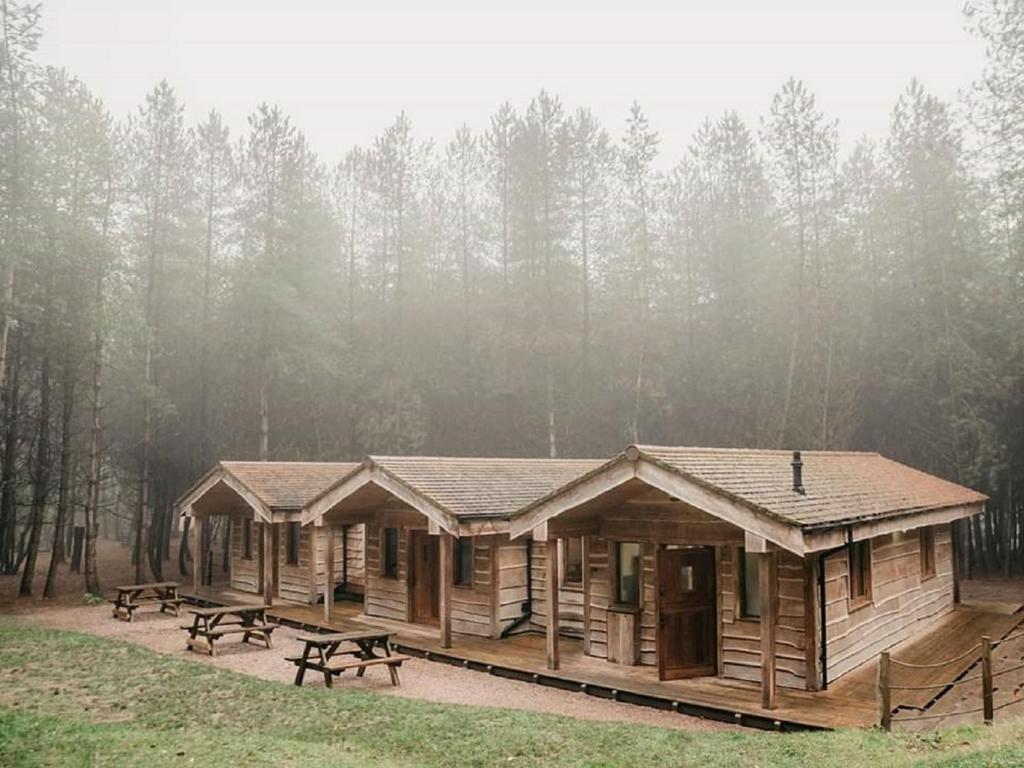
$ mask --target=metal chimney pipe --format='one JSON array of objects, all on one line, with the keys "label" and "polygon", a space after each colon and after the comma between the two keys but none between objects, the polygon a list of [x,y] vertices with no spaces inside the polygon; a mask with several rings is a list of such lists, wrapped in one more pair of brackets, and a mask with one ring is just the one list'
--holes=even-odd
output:
[{"label": "metal chimney pipe", "polygon": [[800,494],[805,494],[805,490],[803,485],[802,476],[803,464],[801,456],[801,451],[793,451],[793,456],[791,464],[792,472],[793,490]]}]

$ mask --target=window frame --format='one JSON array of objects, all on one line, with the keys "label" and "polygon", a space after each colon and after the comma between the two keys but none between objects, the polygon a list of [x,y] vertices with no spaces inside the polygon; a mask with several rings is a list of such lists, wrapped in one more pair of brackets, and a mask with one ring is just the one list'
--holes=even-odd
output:
[{"label": "window frame", "polygon": [[[577,536],[575,537],[564,537],[559,539],[560,577],[561,587],[571,589],[583,589],[583,570],[585,566],[584,559],[584,536]],[[568,575],[569,551],[569,541],[579,541],[579,580],[570,579]]]},{"label": "window frame", "polygon": [[[469,536],[454,538],[452,545],[452,581],[454,587],[472,588],[474,584],[475,558],[475,537]],[[469,574],[464,573],[462,569],[462,548],[468,545],[469,552]]]},{"label": "window frame", "polygon": [[[382,578],[399,579],[400,540],[399,528],[391,526],[381,526],[379,535],[380,543],[380,574]],[[388,544],[389,531],[394,531],[394,544],[393,563],[390,555],[390,548]]]},{"label": "window frame", "polygon": [[[857,610],[873,603],[873,582],[872,578],[873,562],[873,547],[871,538],[850,543],[847,550],[848,582],[848,597],[849,611]],[[860,572],[859,579],[863,594],[854,595],[854,566],[855,558]]]},{"label": "window frame", "polygon": [[[761,618],[760,606],[759,604],[757,613],[753,613],[748,610],[747,599],[747,591],[745,581],[748,574],[747,555],[757,553],[747,553],[744,547],[736,547],[736,591],[737,617],[743,621],[760,622]],[[758,585],[758,595],[760,591],[760,566],[755,557],[754,570],[757,575]]]},{"label": "window frame", "polygon": [[[612,574],[612,595],[614,599],[611,606],[612,609],[640,611],[643,605],[643,542],[635,540],[617,540],[611,542],[614,559]],[[621,583],[622,573],[621,569],[622,561],[621,550],[624,545],[635,545],[638,549],[638,561],[639,565],[636,575],[637,582],[635,603],[621,600]]]},{"label": "window frame", "polygon": [[253,527],[251,518],[243,518],[241,521],[242,559],[250,561],[253,560]]},{"label": "window frame", "polygon": [[935,529],[931,526],[926,526],[919,529],[918,535],[919,539],[920,559],[920,578],[922,582],[935,578],[937,574],[936,561],[936,552]]},{"label": "window frame", "polygon": [[300,523],[297,521],[288,521],[286,527],[285,565],[299,566],[300,556],[300,544],[301,536]]}]

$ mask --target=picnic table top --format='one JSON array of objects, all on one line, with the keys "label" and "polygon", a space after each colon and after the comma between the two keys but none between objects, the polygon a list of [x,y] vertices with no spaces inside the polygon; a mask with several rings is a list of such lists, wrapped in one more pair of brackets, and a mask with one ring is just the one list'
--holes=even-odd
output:
[{"label": "picnic table top", "polygon": [[269,610],[272,606],[262,603],[253,603],[249,604],[240,604],[202,608],[191,608],[189,612],[195,615],[207,617],[228,614],[236,614]]},{"label": "picnic table top", "polygon": [[173,581],[162,581],[160,582],[155,582],[118,586],[114,588],[118,591],[123,592],[150,589],[177,587],[180,586],[179,582]]},{"label": "picnic table top", "polygon": [[367,629],[338,633],[300,634],[296,636],[296,640],[312,645],[326,645],[337,642],[386,639],[392,636],[393,632],[382,629]]}]

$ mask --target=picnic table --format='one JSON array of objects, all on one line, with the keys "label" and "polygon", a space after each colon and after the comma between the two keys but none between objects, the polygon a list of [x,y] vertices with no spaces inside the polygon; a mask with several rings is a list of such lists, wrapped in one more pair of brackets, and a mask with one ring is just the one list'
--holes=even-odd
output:
[{"label": "picnic table", "polygon": [[144,605],[159,605],[161,614],[172,609],[175,616],[179,616],[182,599],[178,592],[180,586],[178,582],[170,581],[155,582],[120,586],[115,587],[118,596],[110,601],[113,605],[113,618],[132,621],[135,610]]},{"label": "picnic table", "polygon": [[387,667],[393,686],[400,685],[398,668],[409,656],[392,652],[390,639],[393,634],[383,630],[368,629],[341,633],[299,634],[296,639],[304,643],[304,650],[301,656],[285,657],[298,667],[294,685],[301,686],[307,669],[323,673],[326,687],[332,687],[333,677],[340,675],[346,670],[355,668],[357,677],[362,677],[368,666],[383,665]]},{"label": "picnic table", "polygon": [[186,646],[189,649],[206,651],[212,656],[216,656],[215,641],[229,634],[242,634],[242,643],[247,643],[254,638],[259,639],[267,649],[272,648],[271,632],[279,626],[266,620],[266,611],[271,607],[265,604],[254,603],[190,609],[193,619],[192,624],[180,627],[189,633]]}]

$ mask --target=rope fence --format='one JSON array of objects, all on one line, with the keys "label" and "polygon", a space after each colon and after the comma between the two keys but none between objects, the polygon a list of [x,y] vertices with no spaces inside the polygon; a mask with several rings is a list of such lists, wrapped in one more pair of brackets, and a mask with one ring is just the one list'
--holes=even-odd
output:
[{"label": "rope fence", "polygon": [[[932,664],[915,664],[892,659],[888,650],[882,653],[879,660],[877,690],[880,726],[887,731],[891,730],[893,718],[892,705],[892,691],[919,691],[944,690],[967,683],[980,680],[982,685],[981,706],[973,709],[942,713],[930,713],[899,718],[899,723],[947,718],[981,712],[986,725],[992,724],[995,711],[1024,701],[1024,696],[994,706],[993,697],[994,690],[993,681],[995,677],[1024,670],[1024,662],[995,672],[992,667],[992,650],[1003,643],[1024,637],[1024,632],[1019,632],[995,641],[987,636],[963,653],[941,662]],[[951,680],[928,684],[914,685],[892,685],[892,667],[896,666],[912,669],[940,669],[968,658],[980,649],[981,672],[966,676],[960,675]]]},{"label": "rope fence", "polygon": [[974,654],[982,645],[980,641],[959,655],[938,663],[928,664],[916,664],[895,659],[890,659],[890,663],[906,668],[917,669],[933,669],[945,667],[962,660]]}]

